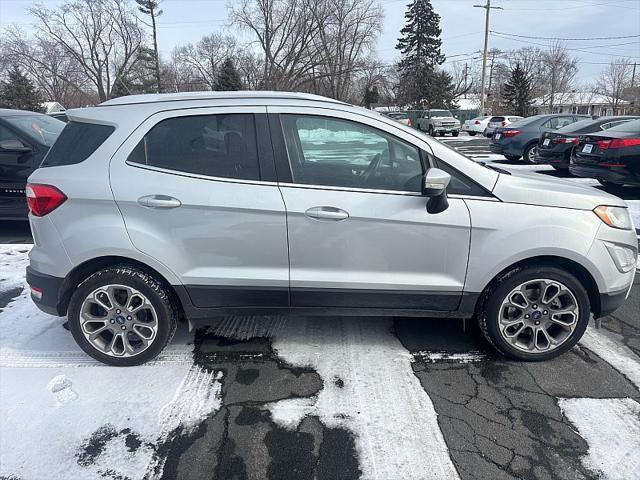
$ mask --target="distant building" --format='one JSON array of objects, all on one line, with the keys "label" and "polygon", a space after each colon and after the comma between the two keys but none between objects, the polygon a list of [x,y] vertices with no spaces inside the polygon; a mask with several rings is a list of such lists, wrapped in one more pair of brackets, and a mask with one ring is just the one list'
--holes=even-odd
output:
[{"label": "distant building", "polygon": [[56,102],[45,102],[41,104],[44,109],[45,109],[45,113],[50,114],[50,113],[63,112],[66,110],[60,103]]},{"label": "distant building", "polygon": [[547,96],[535,98],[532,105],[538,114],[561,113],[585,114],[597,116],[623,115],[631,113],[632,107],[631,102],[624,100],[619,100],[616,113],[613,111],[612,102],[612,98],[605,95],[589,92],[568,92],[564,93],[558,93],[554,95],[553,107],[552,112],[549,105],[551,99]]}]

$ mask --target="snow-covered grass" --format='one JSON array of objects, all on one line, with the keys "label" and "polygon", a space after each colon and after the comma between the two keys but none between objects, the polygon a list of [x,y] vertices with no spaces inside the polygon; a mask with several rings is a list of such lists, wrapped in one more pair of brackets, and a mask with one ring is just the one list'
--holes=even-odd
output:
[{"label": "snow-covered grass", "polygon": [[564,414],[578,430],[578,432],[589,445],[588,453],[582,460],[584,465],[605,480],[627,480],[640,478],[640,404],[631,398],[616,399],[568,398],[559,400],[559,404]]},{"label": "snow-covered grass", "polygon": [[276,335],[273,344],[279,356],[289,364],[302,367],[312,367],[322,378],[325,384],[317,397],[288,399],[268,405],[275,422],[286,428],[295,429],[305,416],[317,416],[328,427],[343,427],[354,433],[364,478],[381,480],[392,479],[454,479],[458,477],[437,422],[437,415],[430,399],[412,371],[412,356],[391,331],[392,324],[390,320],[353,317],[328,319],[324,318],[297,319]]},{"label": "snow-covered grass", "polygon": [[24,280],[24,268],[27,262],[26,253],[31,246],[1,245],[0,250],[0,292],[21,286],[26,288],[0,314],[0,450],[0,476],[28,479],[95,479],[108,472],[111,478],[142,478],[147,472],[150,479],[162,474],[163,458],[156,449],[178,427],[191,428],[220,407],[221,373],[206,372],[193,365],[191,338],[183,332],[156,361],[139,367],[121,368],[107,367],[91,359],[77,347],[70,333],[61,327],[64,320],[40,312],[31,301]]}]

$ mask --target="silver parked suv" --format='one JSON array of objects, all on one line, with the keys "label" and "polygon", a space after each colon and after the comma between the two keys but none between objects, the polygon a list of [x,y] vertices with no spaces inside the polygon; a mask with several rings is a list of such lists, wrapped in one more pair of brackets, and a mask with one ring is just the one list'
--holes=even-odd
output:
[{"label": "silver parked suv", "polygon": [[70,120],[38,170],[31,175],[27,191],[34,242],[27,274],[34,302],[45,312],[67,317],[72,332],[80,347],[94,358],[112,365],[138,365],[156,356],[170,340],[181,318],[194,324],[224,314],[283,314],[437,316],[447,318],[477,318],[488,341],[502,354],[521,360],[547,360],[571,348],[585,331],[591,312],[598,318],[620,306],[630,291],[636,269],[637,239],[624,201],[594,189],[549,178],[498,171],[474,162],[432,138],[382,115],[321,97],[300,94],[260,92],[204,93],[127,96],[90,108],[66,111]]}]

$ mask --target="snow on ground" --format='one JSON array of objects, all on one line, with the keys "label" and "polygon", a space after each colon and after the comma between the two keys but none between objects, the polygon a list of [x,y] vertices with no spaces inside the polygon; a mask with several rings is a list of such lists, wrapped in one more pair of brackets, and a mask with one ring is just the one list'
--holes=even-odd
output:
[{"label": "snow on ground", "polygon": [[342,143],[355,142],[367,144],[382,144],[387,142],[380,136],[375,134],[354,130],[348,131],[344,130],[334,131],[323,128],[315,128],[313,129],[302,129],[298,130],[299,136],[302,143],[321,144],[332,142],[338,142]]},{"label": "snow on ground", "polygon": [[568,398],[559,400],[559,405],[565,415],[577,429],[589,446],[588,453],[582,460],[586,467],[600,474],[603,479],[610,480],[624,480],[640,478],[640,410],[640,404],[629,398],[617,399]]},{"label": "snow on ground", "polygon": [[91,359],[77,347],[70,333],[61,327],[63,320],[40,312],[29,298],[28,289],[24,283],[24,271],[29,246],[0,245],[0,291],[9,290],[5,285],[24,286],[24,291],[0,312],[0,455],[0,476],[30,479],[94,479],[106,473],[115,478],[141,478],[147,473],[151,479],[161,474],[164,460],[156,451],[178,426],[188,429],[220,408],[220,372],[206,372],[193,365],[190,338],[183,336],[175,340],[157,360],[143,366],[126,368],[107,367]]},{"label": "snow on ground", "polygon": [[302,318],[288,324],[286,329],[276,334],[273,343],[274,348],[282,359],[292,365],[312,368],[323,378],[324,386],[317,397],[288,399],[270,404],[268,408],[275,422],[286,428],[295,429],[306,415],[317,416],[327,427],[343,427],[354,433],[364,478],[383,480],[392,478],[415,479],[454,479],[458,477],[437,422],[437,415],[430,399],[420,384],[411,367],[412,357],[391,330],[391,320],[352,317],[347,319],[339,318]]},{"label": "snow on ground", "polygon": [[414,360],[419,360],[428,363],[470,363],[483,361],[487,358],[486,354],[479,351],[472,351],[457,353],[442,351],[421,351],[413,353]]}]

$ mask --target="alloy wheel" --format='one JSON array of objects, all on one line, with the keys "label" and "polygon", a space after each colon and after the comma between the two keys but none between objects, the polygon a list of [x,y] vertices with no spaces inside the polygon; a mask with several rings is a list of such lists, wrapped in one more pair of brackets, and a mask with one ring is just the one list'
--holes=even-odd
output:
[{"label": "alloy wheel", "polygon": [[543,353],[557,348],[563,344],[570,338],[578,323],[579,311],[578,303],[574,294],[566,285],[555,280],[547,279],[536,279],[527,281],[519,285],[510,292],[503,301],[499,310],[498,319],[499,332],[505,341],[518,350],[529,353]]},{"label": "alloy wheel", "polygon": [[97,288],[88,295],[83,302],[80,309],[80,322],[82,333],[89,343],[98,351],[109,356],[120,357],[131,357],[139,354],[147,349],[156,338],[158,326],[158,317],[155,309],[147,297],[136,289],[123,285],[108,285]]}]

